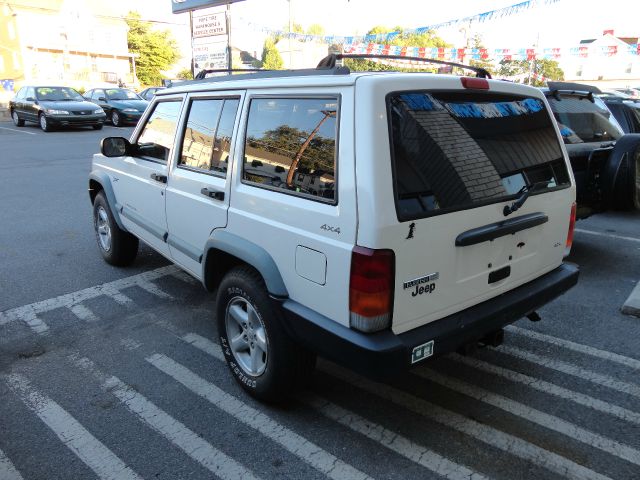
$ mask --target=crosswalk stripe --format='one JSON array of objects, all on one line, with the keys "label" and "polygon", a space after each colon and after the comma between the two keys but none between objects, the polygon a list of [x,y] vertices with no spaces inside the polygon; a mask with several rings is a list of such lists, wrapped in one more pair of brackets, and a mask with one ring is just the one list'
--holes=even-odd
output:
[{"label": "crosswalk stripe", "polygon": [[165,299],[172,299],[173,297],[169,294],[161,289],[150,281],[142,280],[136,281],[136,285],[151,294]]},{"label": "crosswalk stripe", "polygon": [[89,322],[95,322],[99,320],[94,313],[90,309],[85,306],[81,304],[77,304],[69,307],[70,311],[77,317],[81,320]]},{"label": "crosswalk stripe", "polygon": [[615,379],[575,365],[548,357],[543,356],[532,352],[510,346],[501,345],[499,352],[537,364],[590,382],[596,384],[633,396],[640,397],[640,385],[635,385]]},{"label": "crosswalk stripe", "polygon": [[145,359],[151,364],[218,408],[282,446],[288,451],[332,479],[358,480],[371,478],[364,473],[344,462],[315,444],[264,414],[227,393],[215,385],[207,381],[180,364],[161,354],[155,354]]},{"label": "crosswalk stripe", "polygon": [[107,296],[113,300],[117,303],[122,306],[130,306],[134,304],[133,300],[124,294],[115,289],[107,287],[104,287],[102,290],[103,294]]},{"label": "crosswalk stripe", "polygon": [[337,366],[324,363],[323,369],[332,376],[361,389],[392,402],[419,415],[465,434],[505,452],[573,480],[604,480],[608,477],[589,469],[555,453],[540,447],[525,440],[436,405],[413,395],[385,384],[373,382]]},{"label": "crosswalk stripe", "polygon": [[21,319],[23,321],[36,333],[41,334],[48,334],[49,328],[47,324],[43,320],[39,318],[35,312],[25,312]]},{"label": "crosswalk stripe", "polygon": [[236,461],[211,445],[193,431],[158,407],[134,389],[114,376],[110,376],[102,372],[88,358],[80,358],[72,355],[71,358],[77,366],[90,373],[102,384],[102,388],[115,396],[133,413],[151,428],[163,436],[193,459],[213,473],[224,480],[231,480],[254,479],[258,478],[252,472]]},{"label": "crosswalk stripe", "polygon": [[0,452],[0,479],[5,480],[23,480],[23,478],[9,459],[1,449]]},{"label": "crosswalk stripe", "polygon": [[559,433],[580,442],[640,466],[640,451],[603,436],[587,430],[560,418],[543,412],[498,394],[493,393],[487,390],[441,374],[429,368],[415,371],[416,375],[477,400],[493,406],[548,429]]},{"label": "crosswalk stripe", "polygon": [[486,372],[494,374],[514,382],[520,383],[526,386],[544,393],[556,396],[621,419],[630,422],[640,425],[640,413],[635,412],[609,403],[579,392],[576,392],[540,379],[511,370],[474,358],[466,356],[456,355],[448,357],[449,359]]},{"label": "crosswalk stripe", "polygon": [[300,395],[299,399],[304,403],[310,406],[328,418],[357,432],[379,443],[406,458],[446,478],[453,480],[466,480],[470,479],[479,480],[489,478],[479,473],[475,472],[464,466],[453,462],[397,433],[389,430],[355,413],[330,402],[324,398],[307,395]]},{"label": "crosswalk stripe", "polygon": [[25,377],[19,374],[11,374],[5,377],[6,383],[17,396],[56,434],[63,444],[73,451],[86,465],[96,473],[100,479],[109,480],[135,480],[140,478],[134,471],[125,464],[112,452],[89,432],[57,403],[36,391]]},{"label": "crosswalk stripe", "polygon": [[628,357],[611,352],[606,351],[589,346],[544,334],[531,330],[510,325],[506,327],[508,331],[537,340],[578,352],[620,364],[640,371],[640,360]]}]

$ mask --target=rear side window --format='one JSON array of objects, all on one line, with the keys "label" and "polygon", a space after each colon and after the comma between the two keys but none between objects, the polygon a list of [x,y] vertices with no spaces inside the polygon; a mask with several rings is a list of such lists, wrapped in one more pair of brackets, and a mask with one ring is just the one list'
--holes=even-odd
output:
[{"label": "rear side window", "polygon": [[251,101],[247,127],[243,166],[243,181],[266,188],[333,203],[336,199],[336,149],[338,98],[258,98]]},{"label": "rear side window", "polygon": [[518,193],[524,186],[536,185],[532,195],[549,189],[567,187],[570,181],[560,145],[550,117],[540,99],[519,96],[462,92],[402,92],[391,94],[387,97],[389,113],[397,215],[400,220],[407,220],[499,202]]}]

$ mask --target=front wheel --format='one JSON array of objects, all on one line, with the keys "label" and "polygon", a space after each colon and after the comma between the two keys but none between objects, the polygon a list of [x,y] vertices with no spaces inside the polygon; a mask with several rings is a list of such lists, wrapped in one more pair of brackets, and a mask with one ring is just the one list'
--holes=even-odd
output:
[{"label": "front wheel", "polygon": [[256,270],[248,266],[241,266],[233,269],[224,277],[218,289],[216,308],[217,326],[221,345],[228,365],[235,379],[252,396],[262,401],[274,402],[284,400],[295,386],[307,380],[312,374],[315,364],[315,356],[310,352],[295,344],[283,329],[281,322],[281,314],[269,297],[263,279]]},{"label": "front wheel", "polygon": [[103,191],[100,191],[95,198],[93,206],[93,214],[95,235],[99,250],[107,263],[118,266],[126,266],[132,264],[137,254],[139,243],[136,237],[120,228],[114,218]]},{"label": "front wheel", "polygon": [[113,110],[111,114],[111,121],[113,125],[113,126],[117,127],[121,126],[122,123],[121,120],[119,113],[115,110]]},{"label": "front wheel", "polygon": [[17,127],[23,127],[25,123],[23,119],[20,119],[19,115],[18,115],[17,111],[13,110],[12,113],[12,119],[14,123]]},{"label": "front wheel", "polygon": [[45,115],[41,113],[39,117],[39,122],[41,129],[45,132],[47,132],[51,131],[51,127]]}]

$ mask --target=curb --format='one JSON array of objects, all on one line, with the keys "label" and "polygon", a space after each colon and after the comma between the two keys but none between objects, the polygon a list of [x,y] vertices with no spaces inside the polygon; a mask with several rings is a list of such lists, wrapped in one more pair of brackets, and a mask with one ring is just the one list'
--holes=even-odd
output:
[{"label": "curb", "polygon": [[621,312],[624,314],[640,317],[640,281],[638,283],[626,301],[621,308]]}]

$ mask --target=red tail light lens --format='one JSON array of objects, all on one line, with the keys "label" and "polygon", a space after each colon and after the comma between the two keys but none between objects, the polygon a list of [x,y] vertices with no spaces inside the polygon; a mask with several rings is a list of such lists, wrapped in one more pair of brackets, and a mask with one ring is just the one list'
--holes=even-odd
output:
[{"label": "red tail light lens", "polygon": [[572,205],[571,210],[569,228],[566,243],[565,256],[569,255],[572,245],[573,239],[576,220],[576,204],[575,201]]},{"label": "red tail light lens", "polygon": [[356,246],[352,252],[349,295],[350,318],[350,327],[365,332],[373,332],[390,327],[393,301],[394,267],[395,258],[392,250],[375,250]]},{"label": "red tail light lens", "polygon": [[461,82],[463,87],[469,89],[476,89],[489,90],[490,86],[488,80],[484,78],[468,77],[461,77]]}]

